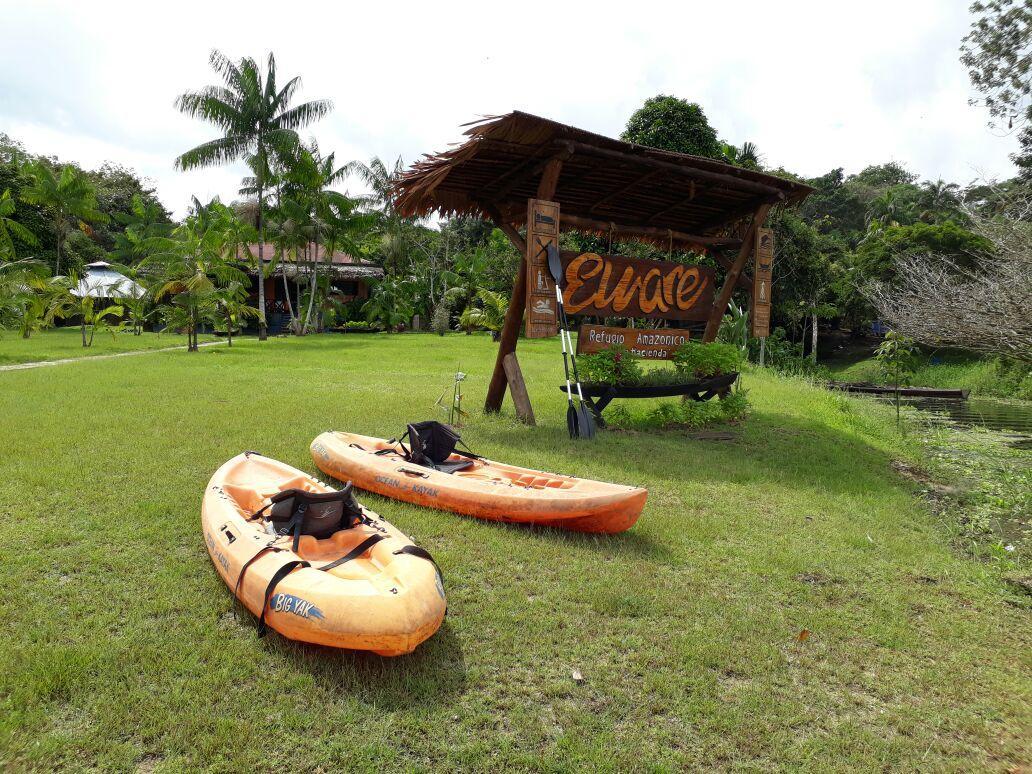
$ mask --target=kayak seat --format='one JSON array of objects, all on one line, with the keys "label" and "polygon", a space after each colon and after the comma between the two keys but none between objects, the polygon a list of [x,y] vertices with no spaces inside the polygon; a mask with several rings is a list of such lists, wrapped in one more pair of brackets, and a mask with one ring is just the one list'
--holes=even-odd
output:
[{"label": "kayak seat", "polygon": [[[476,464],[476,455],[466,454],[468,459],[451,459],[453,453],[461,455],[465,453],[455,451],[456,444],[461,440],[458,434],[451,428],[438,422],[430,421],[407,425],[407,432],[399,440],[399,445],[406,460],[414,464],[449,474],[468,469]],[[409,441],[409,448],[404,447],[403,439],[407,437]]]}]

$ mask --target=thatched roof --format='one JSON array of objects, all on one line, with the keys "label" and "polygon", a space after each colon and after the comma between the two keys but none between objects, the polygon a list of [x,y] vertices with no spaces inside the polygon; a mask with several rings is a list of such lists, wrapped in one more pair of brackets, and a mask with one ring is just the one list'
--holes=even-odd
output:
[{"label": "thatched roof", "polygon": [[713,160],[626,143],[526,113],[517,111],[476,122],[464,133],[470,138],[463,144],[415,163],[396,183],[393,190],[395,207],[404,216],[423,216],[436,212],[446,216],[467,215],[498,218],[520,226],[526,219],[526,199],[535,196],[542,171],[551,157],[564,159],[554,198],[560,204],[564,226],[603,233],[610,223],[657,233],[649,241],[664,242],[663,231],[710,238],[722,234],[761,204],[795,204],[813,190],[804,184]]}]

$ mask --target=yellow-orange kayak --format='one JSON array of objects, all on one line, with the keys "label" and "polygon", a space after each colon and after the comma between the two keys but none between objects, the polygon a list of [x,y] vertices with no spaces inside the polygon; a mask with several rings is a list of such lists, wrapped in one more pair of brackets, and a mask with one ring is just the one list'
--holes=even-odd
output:
[{"label": "yellow-orange kayak", "polygon": [[[311,445],[312,457],[319,469],[336,479],[352,481],[356,487],[396,499],[489,520],[516,523],[526,523],[592,533],[617,533],[629,529],[639,518],[647,497],[645,489],[543,472],[480,458],[461,471],[445,472],[413,464],[384,439],[343,432],[329,431],[318,436]],[[455,462],[468,459],[453,453],[449,459]]]},{"label": "yellow-orange kayak", "polygon": [[414,546],[402,532],[375,513],[355,504],[354,526],[337,529],[323,538],[303,533],[295,540],[291,534],[278,535],[268,517],[273,500],[295,490],[317,496],[337,491],[292,467],[249,451],[230,460],[215,472],[203,496],[202,524],[206,545],[218,573],[239,599],[261,621],[287,638],[334,647],[367,650],[386,656],[407,654],[438,630],[446,613],[446,601],[440,573],[426,552]]}]

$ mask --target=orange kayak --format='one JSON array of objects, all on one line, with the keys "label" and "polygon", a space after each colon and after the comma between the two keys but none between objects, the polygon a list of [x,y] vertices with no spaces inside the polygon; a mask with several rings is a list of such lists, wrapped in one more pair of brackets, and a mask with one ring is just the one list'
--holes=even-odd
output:
[{"label": "orange kayak", "polygon": [[[319,435],[311,445],[312,458],[321,471],[338,479],[352,481],[356,487],[396,499],[488,520],[539,525],[593,533],[617,533],[629,529],[639,518],[647,497],[646,489],[560,475],[515,466],[480,458],[461,471],[444,472],[410,463],[385,440],[351,433],[330,431]],[[468,458],[453,453],[449,459],[458,462]]]},{"label": "orange kayak", "polygon": [[367,650],[387,656],[409,653],[438,630],[445,616],[446,603],[442,582],[435,564],[398,529],[361,505],[353,525],[320,538],[306,533],[293,540],[291,534],[279,535],[266,517],[248,518],[274,504],[274,498],[294,489],[324,497],[336,490],[281,462],[250,452],[234,457],[217,470],[204,493],[201,520],[205,541],[216,570],[242,603],[263,623],[288,638],[332,647]]}]

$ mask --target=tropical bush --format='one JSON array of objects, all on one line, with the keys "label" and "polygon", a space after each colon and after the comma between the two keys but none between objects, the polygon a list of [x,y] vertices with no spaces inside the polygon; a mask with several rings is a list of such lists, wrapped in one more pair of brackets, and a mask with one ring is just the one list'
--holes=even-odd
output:
[{"label": "tropical bush", "polygon": [[677,429],[694,429],[739,421],[747,415],[750,407],[746,390],[737,390],[721,400],[699,401],[663,401],[644,411],[633,408],[630,404],[620,403],[609,409],[606,415],[607,424],[612,428],[634,430]]},{"label": "tropical bush", "polygon": [[715,342],[707,343],[688,341],[679,348],[673,359],[674,366],[681,374],[698,378],[721,375],[736,372],[741,368],[742,354],[737,344]]},{"label": "tropical bush", "polygon": [[578,371],[583,382],[595,384],[634,385],[640,384],[644,376],[640,358],[639,358],[623,347],[609,347],[596,353],[578,356]]}]

